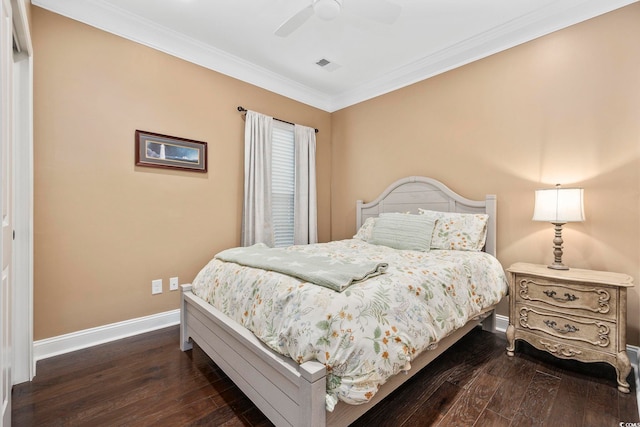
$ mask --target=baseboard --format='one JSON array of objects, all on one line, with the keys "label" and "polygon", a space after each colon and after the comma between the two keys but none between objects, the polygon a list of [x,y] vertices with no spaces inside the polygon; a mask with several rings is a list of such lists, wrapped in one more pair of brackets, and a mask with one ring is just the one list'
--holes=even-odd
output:
[{"label": "baseboard", "polygon": [[105,343],[147,332],[178,324],[180,323],[180,309],[169,311],[152,315],[97,327],[79,331],[59,336],[36,341],[33,342],[34,366],[36,361]]},{"label": "baseboard", "polygon": [[509,318],[508,316],[500,315],[496,314],[496,320],[495,318],[496,327],[496,331],[499,332],[505,333],[509,323]]},{"label": "baseboard", "polygon": [[636,392],[636,401],[638,406],[638,410],[640,414],[640,375],[639,371],[640,347],[627,345],[627,353],[629,357],[631,365],[633,369]]}]

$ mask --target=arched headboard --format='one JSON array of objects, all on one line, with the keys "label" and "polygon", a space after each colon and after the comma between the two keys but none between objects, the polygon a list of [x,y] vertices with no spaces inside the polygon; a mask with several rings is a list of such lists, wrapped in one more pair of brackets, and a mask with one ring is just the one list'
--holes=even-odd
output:
[{"label": "arched headboard", "polygon": [[496,195],[486,195],[485,199],[481,201],[470,200],[456,193],[440,182],[432,178],[416,176],[412,176],[398,180],[385,189],[376,199],[368,203],[358,200],[356,204],[356,216],[357,230],[368,217],[377,217],[380,213],[391,212],[408,212],[417,214],[419,208],[437,211],[465,213],[485,213],[489,215],[485,252],[496,256],[496,225],[497,203]]}]

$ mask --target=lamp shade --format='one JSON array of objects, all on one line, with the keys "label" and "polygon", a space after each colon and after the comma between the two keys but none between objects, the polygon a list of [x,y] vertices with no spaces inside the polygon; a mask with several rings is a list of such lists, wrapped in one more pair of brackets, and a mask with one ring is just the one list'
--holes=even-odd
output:
[{"label": "lamp shade", "polygon": [[559,185],[554,188],[535,190],[535,204],[533,218],[534,221],[544,221],[554,223],[581,222],[585,220],[583,201],[583,188],[561,188]]}]

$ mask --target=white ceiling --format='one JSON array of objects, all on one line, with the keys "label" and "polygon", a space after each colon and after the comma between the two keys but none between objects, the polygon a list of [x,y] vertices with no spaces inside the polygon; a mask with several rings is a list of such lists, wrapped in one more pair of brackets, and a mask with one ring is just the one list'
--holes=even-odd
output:
[{"label": "white ceiling", "polygon": [[[314,15],[301,27],[285,38],[272,34],[281,24],[313,0],[31,0],[33,4],[291,98],[309,105],[331,112],[413,83],[549,33],[632,3],[639,0],[388,0],[402,7],[399,18],[391,25],[372,22],[358,14],[369,0],[344,0],[342,13],[334,21],[323,21]],[[315,64],[321,59],[327,59],[340,66],[331,72]]]}]

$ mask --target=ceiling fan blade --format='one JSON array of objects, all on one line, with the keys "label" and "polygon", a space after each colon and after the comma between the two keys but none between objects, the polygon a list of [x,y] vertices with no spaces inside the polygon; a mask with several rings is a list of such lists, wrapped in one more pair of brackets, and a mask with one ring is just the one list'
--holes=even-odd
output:
[{"label": "ceiling fan blade", "polygon": [[278,27],[274,33],[277,36],[286,37],[297,29],[307,21],[314,13],[313,7],[310,3],[310,5],[304,8],[290,18]]},{"label": "ceiling fan blade", "polygon": [[400,15],[402,7],[387,0],[345,0],[344,4],[349,7],[358,9],[352,12],[362,17],[379,23],[390,24],[394,23]]}]

